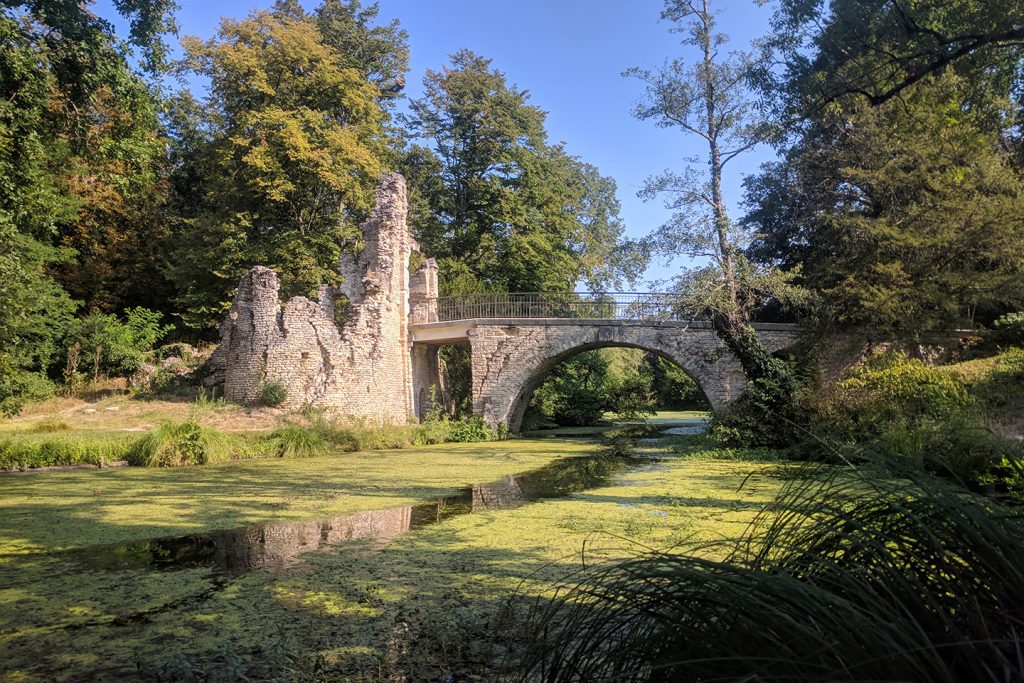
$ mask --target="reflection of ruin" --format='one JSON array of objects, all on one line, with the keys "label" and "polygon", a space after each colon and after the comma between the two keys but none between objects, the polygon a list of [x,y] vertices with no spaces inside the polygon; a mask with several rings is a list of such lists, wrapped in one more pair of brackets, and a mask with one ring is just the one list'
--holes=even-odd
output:
[{"label": "reflection of ruin", "polygon": [[473,485],[472,490],[472,513],[490,509],[503,509],[519,507],[527,502],[515,476],[509,476],[492,483]]},{"label": "reflection of ruin", "polygon": [[410,529],[410,507],[364,512],[322,521],[268,524],[264,526],[227,531],[215,536],[216,551],[213,563],[219,568],[234,572],[240,572],[255,569],[281,569],[302,553],[318,550],[326,545],[359,539],[389,539]]}]

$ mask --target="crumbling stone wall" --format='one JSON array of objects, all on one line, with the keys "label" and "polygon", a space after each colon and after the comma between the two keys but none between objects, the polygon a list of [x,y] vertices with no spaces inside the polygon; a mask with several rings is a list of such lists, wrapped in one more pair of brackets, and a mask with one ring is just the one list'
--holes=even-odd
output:
[{"label": "crumbling stone wall", "polygon": [[[376,206],[362,228],[366,243],[360,255],[343,254],[337,266],[344,282],[338,287],[321,286],[317,302],[304,297],[293,297],[281,308],[277,275],[271,269],[258,265],[242,278],[231,309],[220,330],[221,343],[211,364],[223,370],[225,398],[247,405],[259,403],[261,388],[269,381],[278,381],[288,390],[284,408],[295,409],[307,403],[339,413],[404,423],[414,412],[408,331],[409,309],[409,259],[415,247],[407,226],[407,197],[404,179],[396,173],[383,177],[376,192]],[[335,307],[347,298],[346,321],[339,327],[335,321]],[[436,292],[436,265],[429,259],[427,267],[433,267]],[[416,273],[421,282],[430,276]]]}]

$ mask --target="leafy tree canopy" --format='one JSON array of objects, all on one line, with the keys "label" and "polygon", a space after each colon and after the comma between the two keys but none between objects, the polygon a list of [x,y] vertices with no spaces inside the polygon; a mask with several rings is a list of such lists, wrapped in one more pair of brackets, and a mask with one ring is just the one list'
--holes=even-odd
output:
[{"label": "leafy tree canopy", "polygon": [[[150,89],[128,64],[127,45],[115,37],[110,24],[78,3],[43,1],[5,4],[0,11],[0,269],[0,400],[6,411],[16,409],[20,399],[46,390],[45,372],[53,361],[76,306],[68,292],[92,307],[116,306],[132,296],[140,279],[153,272],[151,259],[137,258],[139,244],[149,243],[150,216],[140,219],[154,203],[156,163],[161,151],[156,132],[156,106]],[[115,2],[116,9],[132,20],[132,44],[142,49],[151,69],[158,68],[164,50],[161,35],[172,28],[169,3],[147,2]]]},{"label": "leafy tree canopy", "polygon": [[[190,227],[183,238],[173,274],[179,286],[188,325],[210,328],[224,314],[240,275],[256,262],[279,271],[287,294],[311,294],[320,283],[337,281],[336,264],[342,241],[357,238],[356,225],[371,207],[375,182],[383,170],[386,154],[380,80],[393,77],[405,64],[404,34],[393,25],[381,33],[367,24],[373,10],[360,10],[358,4],[328,3],[311,16],[293,2],[283,2],[240,21],[224,20],[216,36],[208,41],[185,38],[187,68],[210,79],[210,95],[202,104],[179,97],[176,120],[186,139],[181,151],[187,157],[181,186]],[[361,35],[366,54],[354,53],[355,33]]]},{"label": "leafy tree canopy", "polygon": [[1014,169],[985,110],[963,107],[965,91],[972,87],[965,79],[949,74],[908,87],[901,97],[875,107],[863,102],[815,122],[780,162],[767,165],[761,174],[748,181],[749,222],[761,235],[751,254],[761,261],[779,261],[787,268],[801,267],[804,281],[823,295],[828,316],[835,322],[906,334],[970,323],[976,310],[989,310],[1020,303],[1024,294],[1024,184]]},{"label": "leafy tree canopy", "polygon": [[[1020,64],[1024,54],[1024,5],[1017,0],[780,0],[772,22],[772,34],[764,46],[777,54],[784,67],[773,74],[765,73],[768,91],[786,100],[792,114],[803,115],[850,95],[860,96],[876,106],[902,93],[907,88],[950,67],[968,77],[975,89],[993,88],[1004,91],[1020,76]],[[766,58],[762,63],[769,68],[777,61]]]},{"label": "leafy tree canopy", "polygon": [[451,64],[440,71],[428,71],[424,79],[424,96],[410,103],[409,130],[430,146],[410,145],[403,165],[413,191],[412,223],[425,252],[440,259],[442,290],[453,292],[486,289],[521,291],[573,289],[581,278],[594,284],[612,282],[634,265],[615,248],[623,229],[613,179],[601,176],[598,169],[568,154],[562,145],[548,144],[544,127],[546,113],[530,103],[528,92],[508,84],[503,73],[491,68],[491,61],[464,49],[451,56]]}]

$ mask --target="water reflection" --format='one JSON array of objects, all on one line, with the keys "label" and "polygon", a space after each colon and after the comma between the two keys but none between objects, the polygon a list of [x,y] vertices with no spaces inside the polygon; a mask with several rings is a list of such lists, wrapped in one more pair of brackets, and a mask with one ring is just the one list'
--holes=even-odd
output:
[{"label": "water reflection", "polygon": [[598,455],[558,460],[538,470],[468,487],[464,491],[415,506],[369,511],[315,521],[281,522],[208,533],[86,548],[71,553],[74,558],[90,567],[111,570],[142,569],[169,570],[198,567],[211,567],[230,574],[238,574],[257,569],[275,571],[292,564],[300,554],[325,549],[349,541],[367,539],[386,541],[402,533],[434,524],[455,516],[485,511],[515,508],[537,499],[562,497],[606,483],[616,474],[644,459]]}]

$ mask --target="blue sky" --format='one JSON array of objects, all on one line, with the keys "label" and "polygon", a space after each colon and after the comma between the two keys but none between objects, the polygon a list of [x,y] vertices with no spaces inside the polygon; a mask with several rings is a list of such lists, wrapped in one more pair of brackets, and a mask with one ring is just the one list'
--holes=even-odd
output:
[{"label": "blue sky", "polygon": [[[548,112],[548,129],[551,141],[565,141],[569,152],[594,165],[617,182],[623,217],[629,236],[641,237],[662,223],[669,213],[657,202],[644,202],[635,196],[647,176],[669,168],[681,168],[689,157],[703,153],[699,139],[633,119],[629,110],[642,93],[641,83],[619,75],[630,66],[654,67],[670,57],[688,54],[659,18],[663,0],[519,0],[500,2],[492,0],[380,0],[381,20],[398,19],[409,34],[412,67],[407,77],[407,96],[418,97],[425,70],[441,68],[450,53],[465,47],[494,60],[492,65],[531,94],[531,102]],[[222,16],[243,17],[254,9],[269,7],[273,0],[223,0],[219,2],[180,1],[178,17],[182,35],[212,36]],[[771,7],[760,7],[752,0],[718,0],[720,28],[729,35],[731,49],[744,49],[766,30]],[[761,149],[733,162],[725,180],[725,195],[734,217],[738,216],[742,176],[772,156],[771,150]],[[676,268],[653,263],[646,276],[657,279],[671,276]],[[107,0],[100,1],[96,9],[102,16],[113,17]],[[307,8],[317,1],[302,0]]]}]

